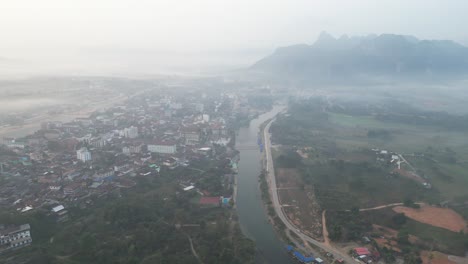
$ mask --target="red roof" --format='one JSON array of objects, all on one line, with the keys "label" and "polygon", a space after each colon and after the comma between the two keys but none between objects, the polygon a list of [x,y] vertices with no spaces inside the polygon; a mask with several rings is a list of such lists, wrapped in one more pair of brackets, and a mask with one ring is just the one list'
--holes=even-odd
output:
[{"label": "red roof", "polygon": [[204,204],[219,205],[220,201],[220,197],[201,197],[199,202],[200,204]]},{"label": "red roof", "polygon": [[364,247],[359,247],[361,248],[355,248],[356,253],[359,255],[369,255],[371,254],[369,250],[368,249]]}]

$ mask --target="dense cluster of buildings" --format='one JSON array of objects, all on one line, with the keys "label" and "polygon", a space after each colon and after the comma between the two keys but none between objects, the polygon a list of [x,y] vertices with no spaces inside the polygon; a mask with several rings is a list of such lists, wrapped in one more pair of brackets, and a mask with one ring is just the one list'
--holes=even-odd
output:
[{"label": "dense cluster of buildings", "polygon": [[[258,113],[250,111],[245,100],[231,94],[220,94],[215,97],[201,94],[196,98],[168,96],[150,94],[130,99],[123,105],[115,106],[102,112],[97,112],[86,118],[77,118],[70,122],[48,122],[43,124],[40,130],[24,138],[3,138],[0,142],[0,176],[4,180],[0,188],[0,208],[12,208],[24,214],[43,207],[60,221],[66,219],[67,212],[65,208],[72,205],[87,204],[92,196],[101,196],[120,188],[130,188],[136,184],[135,177],[156,177],[165,170],[170,170],[180,166],[190,166],[192,161],[208,157],[215,159],[224,158],[232,158],[235,154],[234,150],[229,156],[220,157],[216,150],[228,146],[232,141],[236,122],[241,117],[248,119]],[[229,195],[202,200],[207,204],[224,204],[230,201]],[[8,248],[31,243],[30,236],[18,243],[9,241]],[[181,190],[188,186],[197,184],[193,182],[181,182]],[[219,175],[232,184],[232,176]],[[199,192],[204,191],[193,188]]]}]

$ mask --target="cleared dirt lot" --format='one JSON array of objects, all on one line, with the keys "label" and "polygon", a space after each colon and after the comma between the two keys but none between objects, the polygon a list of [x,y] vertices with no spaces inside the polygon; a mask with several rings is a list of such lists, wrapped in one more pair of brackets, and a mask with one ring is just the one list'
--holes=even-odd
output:
[{"label": "cleared dirt lot", "polygon": [[466,223],[462,216],[457,213],[451,209],[445,208],[434,207],[426,205],[422,205],[420,209],[417,209],[400,206],[393,207],[394,212],[403,213],[408,217],[419,222],[420,222],[434,226],[444,228],[450,230],[454,232],[458,232],[463,229],[465,233],[467,232]]},{"label": "cleared dirt lot", "polygon": [[278,196],[283,209],[290,221],[305,233],[315,238],[322,239],[322,226],[321,209],[315,198],[313,190],[308,188],[303,187],[302,180],[295,169],[289,169],[279,168],[276,174],[277,180]]}]

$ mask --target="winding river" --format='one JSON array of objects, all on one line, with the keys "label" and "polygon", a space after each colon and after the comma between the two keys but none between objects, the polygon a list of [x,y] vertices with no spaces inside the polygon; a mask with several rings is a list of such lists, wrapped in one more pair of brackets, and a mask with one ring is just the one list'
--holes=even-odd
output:
[{"label": "winding river", "polygon": [[261,154],[257,142],[260,125],[274,116],[284,108],[280,106],[275,106],[272,110],[251,121],[249,126],[240,129],[236,139],[236,147],[240,152],[240,159],[238,167],[237,192],[237,209],[241,228],[244,234],[255,241],[257,249],[257,263],[282,264],[293,263],[292,259],[289,257],[284,249],[284,245],[280,240],[268,220],[266,210],[264,209],[259,186],[258,177],[261,172]]}]

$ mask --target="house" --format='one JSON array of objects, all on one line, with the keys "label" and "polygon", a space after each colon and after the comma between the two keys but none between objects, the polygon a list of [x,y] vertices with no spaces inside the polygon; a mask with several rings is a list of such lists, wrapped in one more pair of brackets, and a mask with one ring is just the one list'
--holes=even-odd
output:
[{"label": "house", "polygon": [[65,209],[66,208],[62,205],[59,205],[54,207],[50,210],[54,213],[57,213]]},{"label": "house", "polygon": [[219,196],[215,196],[217,197],[201,197],[199,201],[199,204],[203,206],[211,207],[215,207],[220,206],[220,204],[221,200]]},{"label": "house", "polygon": [[24,224],[23,225],[15,226],[5,229],[0,229],[0,253],[10,250],[16,249],[30,245],[32,242],[32,238],[30,232],[30,224]]},{"label": "house", "polygon": [[363,247],[358,247],[360,248],[355,248],[354,251],[356,254],[356,255],[361,256],[370,256],[371,254],[371,253],[367,248]]},{"label": "house", "polygon": [[64,206],[63,205],[59,205],[54,207],[51,209],[52,214],[56,219],[57,222],[61,222],[67,220],[68,218],[68,213]]},{"label": "house", "polygon": [[171,141],[160,141],[150,144],[148,144],[147,149],[148,147],[148,151],[155,153],[166,154],[172,154],[176,153],[176,143]]}]

